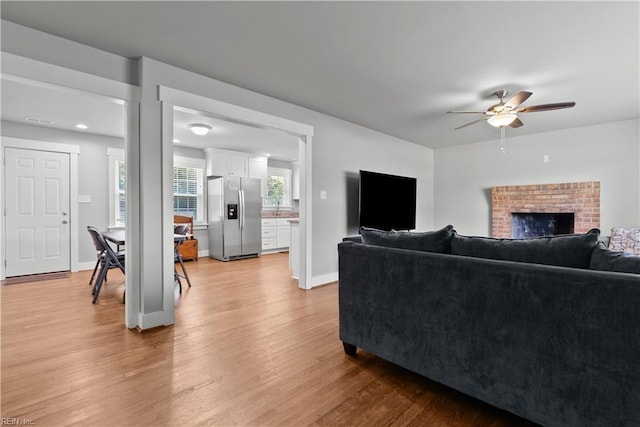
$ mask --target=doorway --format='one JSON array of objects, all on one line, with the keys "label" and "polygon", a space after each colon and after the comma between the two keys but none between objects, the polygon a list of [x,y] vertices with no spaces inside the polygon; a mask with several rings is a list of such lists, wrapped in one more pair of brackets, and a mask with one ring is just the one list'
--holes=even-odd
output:
[{"label": "doorway", "polygon": [[311,164],[313,127],[308,125],[220,101],[171,88],[159,86],[159,98],[162,103],[164,122],[171,126],[163,126],[163,151],[169,159],[173,151],[174,130],[173,125],[174,111],[176,107],[202,112],[215,118],[267,129],[276,129],[287,133],[296,137],[298,146],[299,186],[299,224],[296,239],[296,258],[299,288],[310,289],[311,285],[310,275],[311,243],[311,200],[310,196],[311,182]]},{"label": "doorway", "polygon": [[6,276],[11,277],[71,270],[71,251],[69,215],[70,211],[70,153],[65,153],[5,147],[5,244],[8,249],[6,256]]}]

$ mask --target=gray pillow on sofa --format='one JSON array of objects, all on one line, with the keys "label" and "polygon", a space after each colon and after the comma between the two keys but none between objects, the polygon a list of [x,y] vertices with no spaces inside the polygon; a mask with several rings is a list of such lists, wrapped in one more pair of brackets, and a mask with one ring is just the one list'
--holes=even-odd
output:
[{"label": "gray pillow on sofa", "polygon": [[584,234],[561,235],[545,237],[522,239],[499,239],[484,237],[468,237],[455,234],[451,242],[452,254],[484,258],[522,262],[560,266],[588,269],[590,264],[592,252],[597,244],[600,231],[595,228]]},{"label": "gray pillow on sofa", "polygon": [[407,232],[385,231],[370,228],[362,227],[360,232],[362,237],[362,242],[366,244],[412,250],[450,254],[451,252],[451,240],[455,232],[452,225],[448,225],[441,229],[430,232]]},{"label": "gray pillow on sofa", "polygon": [[593,251],[590,263],[590,269],[596,270],[633,273],[640,274],[640,256],[629,254],[624,252],[608,250],[602,243],[599,243]]}]

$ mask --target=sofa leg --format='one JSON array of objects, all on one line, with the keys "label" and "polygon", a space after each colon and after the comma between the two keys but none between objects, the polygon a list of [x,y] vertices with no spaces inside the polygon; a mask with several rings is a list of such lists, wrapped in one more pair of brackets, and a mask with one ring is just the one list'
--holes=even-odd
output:
[{"label": "sofa leg", "polygon": [[354,345],[344,342],[343,341],[344,353],[350,356],[356,356],[357,352],[357,347]]}]

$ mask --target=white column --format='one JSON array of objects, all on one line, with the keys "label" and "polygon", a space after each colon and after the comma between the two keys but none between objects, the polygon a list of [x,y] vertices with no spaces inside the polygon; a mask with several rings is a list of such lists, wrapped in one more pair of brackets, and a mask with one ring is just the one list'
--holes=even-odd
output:
[{"label": "white column", "polygon": [[[137,320],[127,326],[143,329],[172,324],[174,319],[172,252],[173,248],[172,229],[170,237],[166,226],[166,218],[170,218],[172,206],[169,201],[167,195],[171,188],[172,150],[171,139],[163,138],[163,134],[171,132],[173,128],[167,128],[167,114],[158,98],[158,86],[152,70],[145,67],[146,58],[142,58],[139,63],[139,71],[141,91],[139,114],[139,141],[127,145],[127,254],[127,274],[128,286],[132,291],[129,314],[137,310]],[[128,322],[134,321],[128,316]]]}]

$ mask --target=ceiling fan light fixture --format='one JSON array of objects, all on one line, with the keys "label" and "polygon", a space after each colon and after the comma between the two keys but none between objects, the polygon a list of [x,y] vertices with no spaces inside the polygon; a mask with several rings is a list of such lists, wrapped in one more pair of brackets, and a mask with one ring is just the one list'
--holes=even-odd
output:
[{"label": "ceiling fan light fixture", "polygon": [[205,135],[212,129],[211,126],[205,124],[193,123],[194,124],[189,124],[188,126],[194,134],[198,135],[199,136],[203,136]]},{"label": "ceiling fan light fixture", "polygon": [[502,114],[497,114],[490,117],[487,122],[491,125],[498,128],[507,126],[511,124],[517,117],[517,115],[513,113],[500,113]]}]

